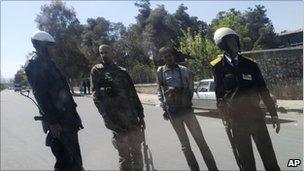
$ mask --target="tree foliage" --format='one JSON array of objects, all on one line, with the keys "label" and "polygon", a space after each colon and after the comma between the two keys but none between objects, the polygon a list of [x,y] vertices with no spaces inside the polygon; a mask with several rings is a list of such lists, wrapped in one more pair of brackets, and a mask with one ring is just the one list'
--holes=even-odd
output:
[{"label": "tree foliage", "polygon": [[[152,9],[149,0],[140,0],[134,3],[138,10],[138,14],[135,18],[137,22],[126,27],[121,23],[112,22],[100,16],[95,18],[88,18],[85,24],[81,24],[77,18],[76,13],[73,7],[68,7],[60,0],[54,0],[49,4],[43,5],[35,20],[39,29],[49,32],[55,38],[57,51],[54,60],[66,77],[70,80],[78,80],[87,78],[91,67],[97,63],[100,63],[100,56],[97,48],[104,43],[111,45],[115,53],[116,62],[127,69],[136,83],[151,82],[155,81],[156,66],[163,64],[158,52],[161,47],[169,45],[174,46],[177,51],[189,57],[188,61],[195,72],[195,79],[207,78],[211,77],[209,63],[212,58],[220,53],[219,49],[213,44],[213,34],[215,30],[221,27],[230,27],[239,33],[241,42],[242,49],[246,51],[254,49],[259,49],[272,48],[276,46],[276,35],[271,21],[267,16],[267,11],[264,6],[258,5],[253,8],[248,8],[244,13],[234,9],[219,12],[209,26],[206,22],[199,20],[196,16],[192,16],[187,13],[187,8],[184,4],[180,4],[174,13],[170,14],[162,4]],[[17,78],[20,74],[19,70]]]},{"label": "tree foliage", "polygon": [[41,11],[37,16],[35,21],[36,21],[39,29],[45,31],[49,33],[54,37],[56,44],[56,52],[53,59],[63,73],[68,79],[76,79],[82,76],[87,76],[89,73],[89,64],[84,55],[80,49],[80,43],[83,27],[78,20],[76,16],[76,13],[73,8],[67,8],[63,2],[59,0],[55,0],[48,5],[44,5],[41,7]]},{"label": "tree foliage", "polygon": [[240,36],[240,40],[242,48],[245,51],[256,49],[262,49],[273,48],[277,46],[276,34],[274,33],[274,29],[270,19],[267,17],[266,13],[267,11],[264,6],[256,5],[254,9],[250,8],[243,13],[234,9],[233,8],[227,11],[222,11],[217,14],[216,18],[212,20],[211,27],[211,31],[213,34],[217,28],[223,27],[227,27],[231,28],[237,32]]},{"label": "tree foliage", "polygon": [[19,84],[21,86],[28,86],[29,84],[27,80],[27,78],[25,72],[24,67],[21,67],[16,73],[14,77],[14,84]]},{"label": "tree foliage", "polygon": [[179,39],[179,44],[178,51],[179,51],[190,56],[189,60],[189,63],[195,74],[195,80],[199,80],[203,78],[210,78],[212,75],[210,71],[210,67],[209,63],[212,58],[216,55],[220,53],[218,49],[215,45],[212,40],[206,36],[202,36],[203,34],[203,29],[201,28],[197,31],[192,32],[190,28],[186,29],[188,30],[181,30],[183,34]]}]

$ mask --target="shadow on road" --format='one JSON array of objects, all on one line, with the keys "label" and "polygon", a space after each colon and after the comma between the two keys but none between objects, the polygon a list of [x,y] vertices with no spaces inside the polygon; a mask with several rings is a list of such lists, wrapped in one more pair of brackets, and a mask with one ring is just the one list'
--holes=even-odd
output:
[{"label": "shadow on road", "polygon": [[278,112],[285,113],[292,112],[303,113],[303,109],[286,109],[283,107],[279,107],[278,110]]},{"label": "shadow on road", "polygon": [[[209,117],[219,119],[221,119],[221,116],[216,112],[212,111],[210,112],[195,112],[195,115],[200,116]],[[280,123],[285,123],[296,122],[293,120],[283,119],[279,119]],[[266,117],[265,120],[266,124],[272,124],[271,119],[272,118]]]}]

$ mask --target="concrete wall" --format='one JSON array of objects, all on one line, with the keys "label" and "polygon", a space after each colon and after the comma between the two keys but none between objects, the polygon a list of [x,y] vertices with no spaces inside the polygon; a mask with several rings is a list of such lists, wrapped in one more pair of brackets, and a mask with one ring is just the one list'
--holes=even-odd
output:
[{"label": "concrete wall", "polygon": [[[258,63],[262,73],[270,92],[280,99],[303,99],[303,47],[301,46],[299,47],[287,48],[256,51],[243,52],[244,56],[247,56],[254,59]],[[156,84],[137,84],[136,87],[137,91],[141,93],[156,94],[157,87]]]},{"label": "concrete wall", "polygon": [[135,87],[138,93],[153,94],[157,94],[157,84],[155,83],[153,84],[135,84]]}]

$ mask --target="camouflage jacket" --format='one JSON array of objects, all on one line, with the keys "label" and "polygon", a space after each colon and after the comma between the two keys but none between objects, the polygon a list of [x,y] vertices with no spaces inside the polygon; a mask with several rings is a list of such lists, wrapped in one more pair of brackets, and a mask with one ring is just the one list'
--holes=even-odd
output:
[{"label": "camouflage jacket", "polygon": [[[128,130],[138,124],[139,119],[144,117],[142,104],[141,103],[136,92],[133,82],[131,78],[124,68],[122,68],[114,64],[110,66],[105,66],[102,64],[97,64],[92,68],[91,72],[91,76],[93,87],[93,99],[95,104],[98,109],[99,113],[105,118],[110,119],[111,123],[117,125],[121,128]],[[110,129],[110,128],[106,125]]]}]

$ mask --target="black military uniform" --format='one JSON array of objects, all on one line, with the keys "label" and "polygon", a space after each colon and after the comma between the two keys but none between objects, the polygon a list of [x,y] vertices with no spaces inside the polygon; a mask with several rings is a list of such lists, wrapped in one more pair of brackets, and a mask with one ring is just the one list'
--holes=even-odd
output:
[{"label": "black military uniform", "polygon": [[113,131],[113,145],[118,150],[119,156],[120,170],[143,170],[143,159],[141,149],[141,144],[143,141],[143,134],[141,128],[140,122],[144,117],[142,104],[141,103],[136,92],[134,85],[131,78],[124,68],[119,67],[115,64],[109,65],[97,64],[92,68],[91,73],[93,88],[93,100],[99,112],[102,116],[105,122],[107,128]]},{"label": "black military uniform", "polygon": [[33,89],[33,93],[43,113],[43,120],[47,125],[59,123],[62,128],[59,140],[52,137],[51,131],[46,129],[48,132],[46,140],[46,145],[51,147],[52,152],[56,158],[56,162],[54,168],[57,170],[76,170],[74,171],[82,170],[82,161],[78,139],[78,130],[82,128],[81,120],[76,110],[76,104],[73,99],[67,82],[53,61],[34,55],[32,59],[30,59],[26,65],[25,70],[29,83]]},{"label": "black military uniform", "polygon": [[277,161],[269,134],[264,120],[265,114],[259,107],[260,99],[261,98],[266,106],[271,116],[277,116],[275,105],[270,95],[258,66],[254,61],[239,54],[236,60],[229,61],[226,56],[222,57],[219,57],[211,62],[213,70],[216,88],[216,95],[218,106],[222,106],[222,103],[229,103],[230,116],[224,116],[226,121],[231,120],[232,122],[231,126],[239,156],[241,160],[241,164],[244,170],[256,170],[255,162],[251,142],[251,136],[255,142],[260,155],[263,161],[264,166],[266,170],[280,170]]}]

